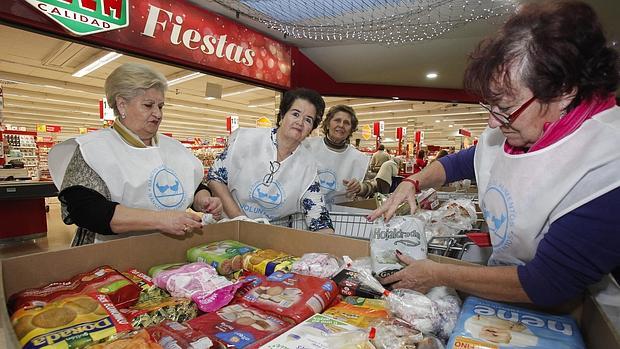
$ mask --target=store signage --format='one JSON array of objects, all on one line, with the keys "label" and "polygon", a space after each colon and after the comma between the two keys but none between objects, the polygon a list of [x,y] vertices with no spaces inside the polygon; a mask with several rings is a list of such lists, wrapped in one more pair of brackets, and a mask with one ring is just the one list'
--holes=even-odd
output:
[{"label": "store signage", "polygon": [[406,137],[406,132],[407,128],[405,127],[398,127],[396,130],[396,138],[400,140],[401,139],[405,139]]},{"label": "store signage", "polygon": [[86,35],[123,28],[129,25],[128,0],[24,0],[41,12],[75,35]]},{"label": "store signage", "polygon": [[424,131],[417,131],[416,130],[414,140],[415,138],[415,143],[421,143],[424,139]]},{"label": "store signage", "polygon": [[256,127],[259,128],[272,128],[272,122],[269,118],[265,117],[262,117],[256,120]]},{"label": "store signage", "polygon": [[46,143],[53,142],[54,140],[52,136],[37,136],[36,141],[36,142],[41,143]]},{"label": "store signage", "polygon": [[59,133],[62,129],[61,126],[57,125],[53,125],[37,124],[36,127],[36,131],[39,132]]},{"label": "store signage", "polygon": [[[135,0],[128,4],[129,0],[30,0],[0,1],[0,20],[4,20],[47,33],[75,39],[68,31],[59,26],[50,24],[54,21],[66,26],[77,24],[94,30],[95,34],[83,36],[81,41],[94,45],[172,63],[201,71],[208,71],[254,81],[285,89],[291,86],[291,46],[275,40],[228,18],[200,8],[186,0]],[[83,24],[93,19],[97,19],[97,23]],[[82,32],[74,27],[71,33]],[[39,12],[44,12],[46,16],[41,16]]]},{"label": "store signage", "polygon": [[103,98],[99,100],[99,109],[100,119],[103,120],[113,120],[115,119],[114,110],[111,108],[109,106],[106,98]]},{"label": "store signage", "polygon": [[362,125],[361,129],[362,137],[364,140],[368,140],[371,138],[372,134],[372,130],[370,126],[371,125],[366,124],[364,125]]},{"label": "store signage", "polygon": [[380,136],[383,134],[384,130],[384,121],[377,121],[379,122],[374,122],[373,133],[376,136]]},{"label": "store signage", "polygon": [[228,132],[231,133],[235,131],[235,130],[239,128],[239,120],[238,116],[234,115],[230,115],[232,116],[228,116],[226,120],[226,127]]},{"label": "store signage", "polygon": [[469,130],[462,128],[461,129],[460,128],[458,132],[461,136],[462,135],[466,137],[471,137],[471,132]]}]

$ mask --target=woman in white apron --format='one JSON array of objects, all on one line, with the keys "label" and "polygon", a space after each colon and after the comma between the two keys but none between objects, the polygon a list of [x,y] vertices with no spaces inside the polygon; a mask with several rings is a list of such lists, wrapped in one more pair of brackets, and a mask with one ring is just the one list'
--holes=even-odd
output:
[{"label": "woman in white apron", "polygon": [[117,117],[113,126],[56,145],[49,153],[50,171],[55,184],[59,188],[63,219],[66,224],[77,224],[79,228],[72,245],[79,245],[154,231],[177,235],[182,235],[201,227],[201,216],[185,211],[190,207],[197,211],[212,213],[216,218],[221,215],[222,208],[220,200],[211,196],[207,187],[201,183],[203,176],[203,167],[200,161],[178,141],[157,132],[163,116],[164,95],[167,85],[166,77],[146,65],[127,63],[114,70],[105,81],[106,99]]},{"label": "woman in white apron", "polygon": [[[424,290],[437,285],[447,285],[481,297],[512,302],[530,302],[546,306],[558,304],[579,296],[590,286],[602,280],[612,287],[607,277],[620,271],[620,153],[620,108],[616,107],[615,92],[619,83],[618,53],[607,45],[600,23],[591,7],[583,3],[544,3],[527,3],[491,38],[483,42],[473,54],[465,75],[465,88],[482,98],[489,113],[488,126],[475,147],[439,159],[417,174],[405,179],[385,205],[370,216],[372,220],[382,215],[389,220],[400,202],[406,201],[415,209],[415,192],[421,188],[436,187],[448,182],[466,178],[476,179],[481,208],[489,227],[493,249],[488,268],[444,265],[425,260],[415,262],[404,258],[409,267],[383,280],[395,286]],[[606,299],[614,292],[607,288]]]},{"label": "woman in white apron", "polygon": [[325,137],[312,137],[305,140],[304,144],[315,157],[319,170],[319,178],[321,189],[324,193],[328,206],[338,202],[346,201],[360,192],[361,188],[360,182],[364,179],[368,166],[370,158],[349,144],[351,135],[357,130],[358,121],[354,109],[345,105],[337,105],[330,108],[320,127]]},{"label": "woman in white apron", "polygon": [[333,233],[333,226],[320,189],[317,165],[311,152],[300,144],[320,123],[324,110],[325,104],[321,96],[315,91],[307,89],[295,89],[285,93],[281,101],[275,129],[252,129],[240,128],[231,135],[227,147],[216,159],[208,174],[208,184],[214,195],[221,199],[225,214],[230,218],[245,216],[252,219],[263,218],[274,220],[299,212],[304,213],[309,230]]}]

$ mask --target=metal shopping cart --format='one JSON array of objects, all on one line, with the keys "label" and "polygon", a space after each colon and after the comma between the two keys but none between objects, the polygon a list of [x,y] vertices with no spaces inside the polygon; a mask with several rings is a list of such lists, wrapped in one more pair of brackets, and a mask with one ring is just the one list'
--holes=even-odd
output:
[{"label": "metal shopping cart", "polygon": [[[367,214],[359,213],[337,212],[329,212],[334,226],[335,234],[353,238],[369,240],[372,231],[373,223],[366,220]],[[272,224],[300,230],[307,230],[307,224],[304,215],[300,213],[297,213],[271,222]]]}]

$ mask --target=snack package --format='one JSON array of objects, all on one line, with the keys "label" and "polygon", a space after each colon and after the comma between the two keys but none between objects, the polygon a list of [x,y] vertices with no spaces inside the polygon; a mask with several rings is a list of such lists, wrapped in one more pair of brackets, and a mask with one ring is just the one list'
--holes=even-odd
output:
[{"label": "snack package", "polygon": [[229,275],[243,269],[243,257],[247,254],[256,250],[254,247],[232,240],[223,240],[225,241],[214,242],[194,247],[187,251],[187,259],[191,262],[204,262],[214,267],[220,275]]},{"label": "snack package", "polygon": [[[329,308],[322,313],[325,315],[355,326],[359,328],[366,328],[370,327],[371,323],[378,321],[378,320],[388,318],[389,314],[385,304],[380,305],[366,302],[367,306],[351,304],[345,301],[346,302],[341,302]],[[364,301],[355,300],[360,304],[364,304]]]},{"label": "snack package", "polygon": [[163,289],[156,286],[153,282],[152,278],[145,274],[135,269],[130,269],[121,273],[133,282],[140,287],[141,291],[139,298],[138,303],[143,302],[149,300],[170,297],[170,295]]},{"label": "snack package", "polygon": [[565,348],[570,349],[585,348],[578,326],[574,319],[569,316],[557,316],[487,300],[471,296],[466,299],[457,323],[446,348],[459,348],[472,347],[484,349],[527,348]]},{"label": "snack package", "polygon": [[108,266],[104,265],[88,272],[76,275],[68,280],[54,282],[39,288],[26,289],[11,296],[8,301],[8,307],[10,314],[21,308],[39,307],[53,301],[62,299],[67,297],[94,292],[107,295],[114,305],[119,308],[129,307],[138,301],[140,294],[140,287],[116,270]]},{"label": "snack package", "polygon": [[382,294],[375,291],[371,288],[364,284],[362,280],[360,279],[359,274],[355,271],[347,269],[343,269],[336,275],[332,279],[338,286],[340,290],[340,294],[344,296],[357,296],[367,298],[381,298]]},{"label": "snack package", "polygon": [[425,231],[425,222],[421,219],[410,216],[401,216],[399,217],[394,217],[387,223],[381,218],[375,221],[370,241],[371,258],[373,273],[382,278],[386,277],[403,268],[396,256],[396,250],[414,259],[425,259],[427,255],[427,245]]},{"label": "snack package", "polygon": [[234,304],[223,308],[216,312],[203,315],[182,324],[169,322],[147,329],[153,338],[166,348],[224,348],[257,348],[290,328],[293,324],[274,315],[249,307],[239,304]]},{"label": "snack package", "polygon": [[139,331],[134,331],[122,336],[112,341],[100,344],[92,345],[87,348],[91,349],[164,349],[158,343],[151,338],[149,334],[144,329]]},{"label": "snack package", "polygon": [[416,199],[418,207],[422,209],[430,210],[434,210],[438,208],[440,204],[437,194],[437,191],[433,188],[429,188],[416,195]]},{"label": "snack package", "polygon": [[329,278],[333,276],[342,268],[343,262],[336,257],[325,253],[306,253],[298,260],[294,261],[291,268],[291,272],[298,274],[306,275],[325,278]]},{"label": "snack package", "polygon": [[417,216],[424,216],[427,222],[426,229],[427,240],[430,241],[430,238],[437,236],[457,235],[462,231],[471,230],[477,218],[475,204],[470,199],[452,199],[441,205],[437,210],[417,213]]},{"label": "snack package", "polygon": [[107,296],[102,294],[91,293],[82,295],[65,297],[59,300],[49,302],[44,305],[18,309],[10,318],[17,337],[22,348],[83,348],[89,344],[102,342],[117,334],[130,331],[134,329],[117,309]]},{"label": "snack package", "polygon": [[297,324],[316,313],[322,312],[339,293],[336,284],[331,280],[289,273],[275,272],[269,276],[254,274],[247,276],[244,281],[247,282],[237,293],[235,302],[244,304],[285,317],[293,319]]},{"label": "snack package", "polygon": [[424,339],[423,335],[421,332],[402,320],[395,318],[391,318],[387,319],[381,320],[372,325],[375,330],[372,342],[377,349],[401,349],[416,348],[416,345]]},{"label": "snack package", "polygon": [[274,340],[261,347],[264,349],[331,349],[356,348],[369,348],[364,346],[358,345],[354,346],[352,338],[357,338],[361,339],[354,344],[365,344],[367,335],[366,332],[359,329],[352,325],[329,316],[322,314],[316,314],[284,333]]},{"label": "snack package", "polygon": [[197,306],[190,299],[179,297],[170,297],[166,298],[156,298],[140,302],[129,308],[119,310],[131,324],[135,328],[142,328],[158,324],[165,320],[169,320],[173,321],[182,322],[195,318],[197,315]]},{"label": "snack package", "polygon": [[178,269],[184,265],[189,264],[185,262],[180,262],[182,263],[171,263],[154,266],[149,269],[148,274],[151,278],[154,278],[158,273],[162,271]]},{"label": "snack package", "polygon": [[256,273],[268,276],[276,271],[287,272],[291,270],[292,265],[296,258],[283,252],[267,249],[259,250],[246,255],[243,260],[243,269],[253,273]]}]

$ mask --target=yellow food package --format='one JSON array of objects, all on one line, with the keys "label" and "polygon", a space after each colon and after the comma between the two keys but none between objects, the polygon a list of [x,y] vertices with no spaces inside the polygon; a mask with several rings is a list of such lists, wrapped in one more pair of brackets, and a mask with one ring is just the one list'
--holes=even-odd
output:
[{"label": "yellow food package", "polygon": [[266,249],[253,252],[246,255],[243,260],[243,269],[252,272],[268,276],[276,271],[280,271],[286,273],[290,271],[294,261],[298,259],[283,252],[267,249]]},{"label": "yellow food package", "polygon": [[368,306],[350,304],[344,301],[339,303],[323,312],[323,314],[347,323],[362,328],[367,328],[374,322],[380,319],[388,318],[389,314],[383,305],[381,300],[372,300],[368,299]]}]

